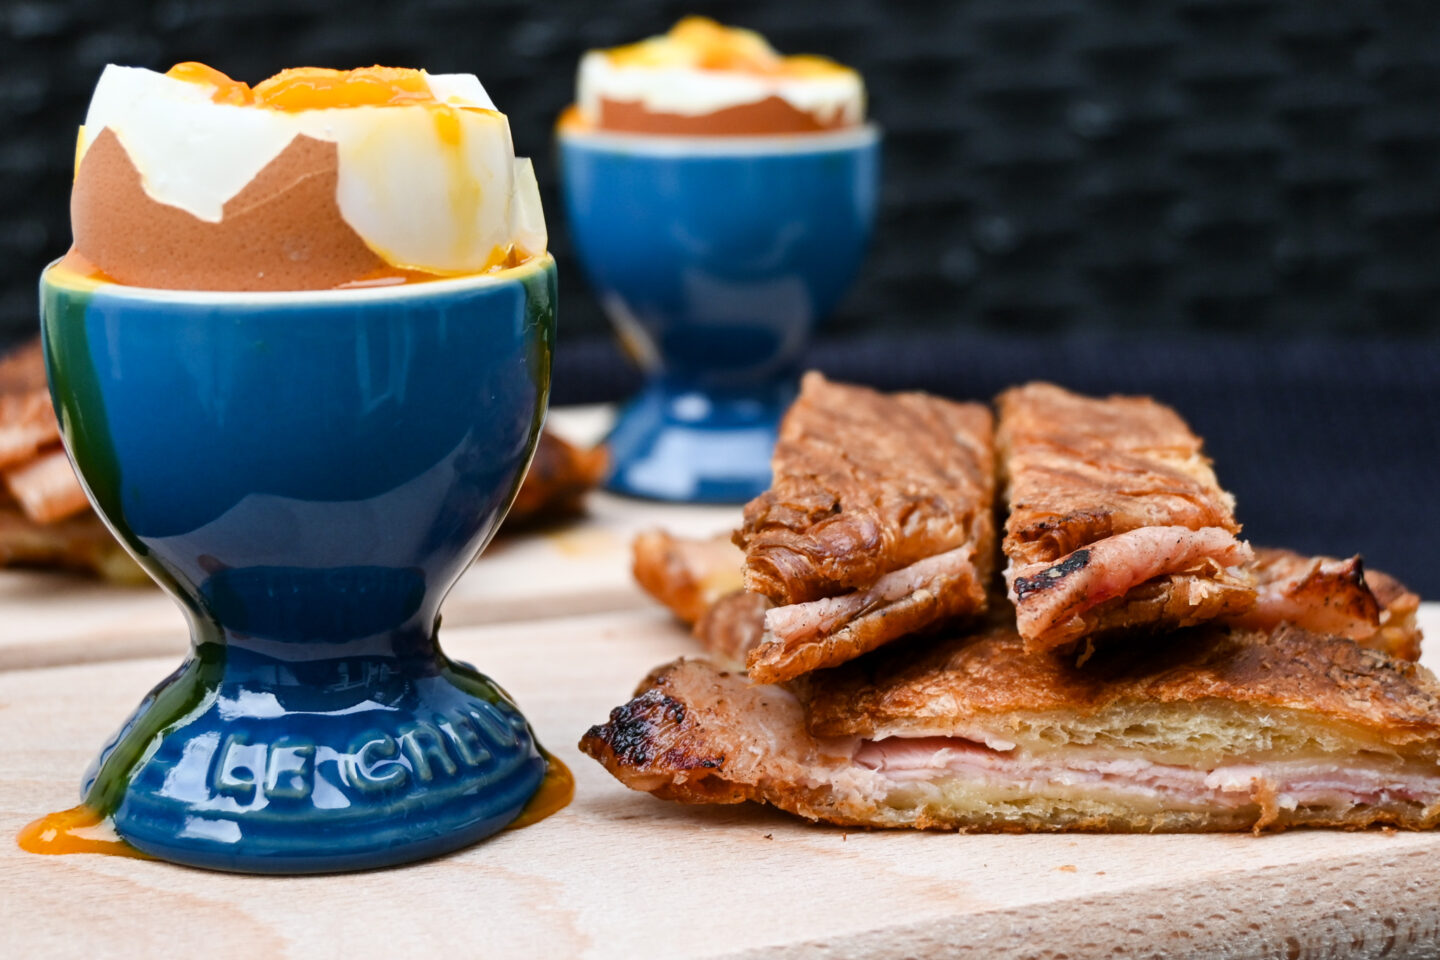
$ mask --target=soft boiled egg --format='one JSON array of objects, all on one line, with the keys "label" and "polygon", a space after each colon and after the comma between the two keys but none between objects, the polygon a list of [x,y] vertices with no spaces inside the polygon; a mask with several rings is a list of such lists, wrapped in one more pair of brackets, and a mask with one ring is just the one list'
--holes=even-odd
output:
[{"label": "soft boiled egg", "polygon": [[110,65],[103,72],[79,134],[72,208],[76,252],[117,282],[146,286],[200,289],[313,289],[366,281],[389,272],[449,276],[489,271],[545,253],[546,233],[537,184],[529,160],[515,157],[509,127],[474,76],[376,67],[346,72],[308,68],[283,72],[251,88],[201,64],[181,64],[167,73]]},{"label": "soft boiled egg", "polygon": [[579,64],[576,116],[564,122],[622,132],[698,135],[743,135],[823,131],[862,124],[865,114],[865,89],[860,74],[827,58],[809,55],[781,56],[759,33],[725,26],[703,17],[690,16],[676,23],[668,33],[614,49],[589,51]]}]

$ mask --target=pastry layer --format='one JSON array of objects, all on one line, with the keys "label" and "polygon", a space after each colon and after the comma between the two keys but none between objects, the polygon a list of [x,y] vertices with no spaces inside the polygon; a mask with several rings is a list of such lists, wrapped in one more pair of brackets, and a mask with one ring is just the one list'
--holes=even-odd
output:
[{"label": "pastry layer", "polygon": [[750,654],[749,667],[760,680],[781,680],[847,659],[943,620],[984,611],[994,552],[994,460],[991,416],[986,408],[916,393],[886,395],[866,388],[833,383],[813,371],[803,378],[799,396],[784,417],[773,459],[772,488],[745,506],[743,525],[734,539],[745,551],[745,589],[768,597],[778,607],[767,615],[768,635]]},{"label": "pastry layer", "polygon": [[781,604],[802,603],[872,585],[880,576],[943,552],[973,543],[978,564],[988,562],[995,538],[992,519],[994,458],[991,414],[981,405],[950,401],[920,393],[885,394],[862,387],[835,383],[812,371],[803,377],[799,396],[783,418],[773,458],[772,488],[746,505],[735,541],[745,551],[745,586]]},{"label": "pastry layer", "polygon": [[766,612],[772,606],[767,598],[742,590],[742,554],[725,534],[706,539],[675,537],[659,529],[640,533],[632,543],[632,574],[641,587],[685,623],[711,655],[722,663],[742,670],[748,652],[762,640]]},{"label": "pastry layer", "polygon": [[920,561],[884,575],[868,587],[834,597],[771,608],[765,612],[764,633],[747,662],[749,675],[758,683],[776,682],[849,660],[895,638],[911,634],[941,622],[983,610],[987,601],[985,584],[978,578],[973,547],[967,545]]},{"label": "pastry layer", "polygon": [[741,589],[743,556],[726,534],[704,539],[671,536],[663,530],[650,530],[638,534],[632,543],[632,574],[643,589],[673,612],[688,625],[695,625],[711,606],[724,595]]},{"label": "pastry layer", "polygon": [[[1309,557],[1285,549],[1257,548],[1256,587],[1260,600],[1255,607],[1225,623],[1270,632],[1288,622],[1311,631],[1346,636],[1363,646],[1406,660],[1417,661],[1423,639],[1416,620],[1420,598],[1392,576],[1380,571],[1360,569],[1358,558],[1342,561],[1321,557]],[[757,594],[743,594],[738,590],[741,554],[725,539],[693,540],[654,531],[636,538],[634,575],[644,588],[694,629],[695,635],[708,652],[744,663],[746,653],[763,638],[769,601]],[[1149,591],[1157,604],[1174,595],[1177,582],[1174,578],[1163,589],[1149,587],[1131,592],[1124,602],[1128,608],[1141,604]],[[1196,590],[1214,590],[1210,581],[1193,584]],[[1346,628],[1325,631],[1324,624]],[[803,610],[808,605],[794,605],[790,610]]]},{"label": "pastry layer", "polygon": [[581,448],[546,430],[542,430],[529,468],[514,501],[505,517],[505,524],[512,530],[525,526],[535,526],[571,517],[584,511],[584,496],[603,481],[608,465],[608,454],[604,446]]},{"label": "pastry layer", "polygon": [[999,396],[999,445],[1009,511],[1002,548],[1008,560],[1006,579],[1023,634],[1032,651],[1062,645],[1099,632],[1128,627],[1173,628],[1241,613],[1255,602],[1248,546],[1237,540],[1232,497],[1220,488],[1198,439],[1172,410],[1146,397],[1088,398],[1039,382],[1010,390]]},{"label": "pastry layer", "polygon": [[1261,695],[1250,701],[1211,695],[1173,703],[1146,726],[1125,712],[1139,703],[1118,701],[1091,713],[1082,702],[1049,715],[1011,718],[1016,730],[1026,722],[1054,737],[1069,729],[1074,742],[1039,741],[1043,750],[983,732],[987,719],[957,711],[944,719],[972,735],[820,736],[807,729],[804,699],[781,687],[754,685],[701,661],[678,661],[651,674],[632,700],[587,733],[580,746],[629,787],[686,804],[761,801],[810,819],[849,825],[977,830],[1178,831],[1277,829],[1292,826],[1361,826],[1380,822],[1420,830],[1440,822],[1440,715],[1434,678],[1391,665],[1409,728],[1402,733],[1382,723],[1359,724],[1334,712],[1324,694],[1298,707],[1276,709]]},{"label": "pastry layer", "polygon": [[1344,636],[1403,659],[1415,660],[1419,658],[1421,637],[1415,618],[1421,600],[1394,578],[1380,571],[1366,570],[1358,555],[1345,560],[1302,555],[1288,550],[1268,548],[1256,550],[1257,601],[1254,608],[1232,620],[1236,625],[1268,630],[1286,621],[1312,631]]}]

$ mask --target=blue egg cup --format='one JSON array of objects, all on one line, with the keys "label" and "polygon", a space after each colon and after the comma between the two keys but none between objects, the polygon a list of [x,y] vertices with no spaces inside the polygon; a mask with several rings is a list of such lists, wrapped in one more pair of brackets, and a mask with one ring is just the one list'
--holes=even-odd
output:
[{"label": "blue egg cup", "polygon": [[368,290],[252,294],[155,291],[80,282],[51,266],[41,283],[43,337],[53,397],[67,448],[96,510],[149,574],[176,599],[190,623],[193,649],[183,666],[147,696],[87,774],[83,798],[139,851],[173,862],[214,869],[289,874],[370,868],[420,859],[468,845],[512,822],[538,788],[548,764],[523,716],[501,689],[468,666],[448,659],[436,644],[440,602],[458,577],[494,534],[522,481],[546,410],[555,326],[555,270],[548,257],[500,274]]},{"label": "blue egg cup", "polygon": [[817,322],[829,313],[851,283],[868,245],[877,201],[880,134],[869,126],[844,132],[760,137],[668,137],[563,129],[558,137],[569,230],[585,273],[626,348],[648,377],[644,391],[624,408],[609,440],[612,459],[611,489],[636,496],[675,501],[731,503],[745,501],[768,489],[777,423],[794,394],[800,354]]}]

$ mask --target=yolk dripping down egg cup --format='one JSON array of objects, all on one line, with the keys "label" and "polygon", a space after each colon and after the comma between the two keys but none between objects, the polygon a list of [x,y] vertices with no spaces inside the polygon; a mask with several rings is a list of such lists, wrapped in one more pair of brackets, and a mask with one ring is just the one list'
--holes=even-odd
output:
[{"label": "yolk dripping down egg cup", "polygon": [[623,410],[609,440],[613,466],[609,487],[623,493],[663,500],[742,503],[768,489],[778,419],[793,398],[800,355],[817,323],[830,312],[854,279],[869,241],[876,206],[880,133],[869,125],[822,133],[745,136],[686,136],[621,133],[562,123],[558,131],[564,196],[570,232],[581,266],[624,345],[646,374],[645,388]]},{"label": "yolk dripping down egg cup", "polygon": [[54,263],[40,280],[43,338],[53,398],[68,451],[96,510],[146,571],[176,599],[190,623],[193,649],[181,667],[152,691],[101,754],[84,782],[84,804],[144,854],[199,867],[252,872],[301,873],[378,867],[432,856],[472,843],[514,821],[545,779],[550,764],[516,705],[484,675],[445,656],[437,644],[440,601],[492,536],[517,491],[534,449],[548,399],[555,328],[555,266],[544,253],[508,268],[449,279],[361,289],[230,292],[155,289],[99,281]]}]

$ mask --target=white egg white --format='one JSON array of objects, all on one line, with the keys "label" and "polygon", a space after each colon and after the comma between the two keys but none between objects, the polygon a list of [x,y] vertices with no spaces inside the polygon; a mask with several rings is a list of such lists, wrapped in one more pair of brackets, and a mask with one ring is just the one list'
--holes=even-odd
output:
[{"label": "white egg white", "polygon": [[600,117],[600,100],[640,104],[649,112],[693,117],[706,115],[724,109],[754,104],[776,96],[800,112],[810,114],[827,123],[857,124],[863,121],[865,108],[865,88],[858,72],[839,69],[832,74],[805,76],[769,76],[739,71],[720,71],[679,64],[647,65],[617,64],[603,51],[591,51],[581,59],[577,80],[577,103],[583,115],[593,123]]},{"label": "white egg white", "polygon": [[338,158],[337,202],[342,216],[371,249],[393,266],[439,273],[464,273],[483,269],[512,244],[533,255],[544,252],[545,230],[538,189],[527,161],[516,162],[507,118],[498,112],[476,77],[464,74],[426,75],[436,99],[455,108],[441,111],[424,105],[322,109],[288,112],[211,102],[214,87],[164,76],[149,70],[111,65],[101,75],[78,143],[80,157],[103,128],[112,130],[138,170],[147,196],[210,222],[220,222],[226,204],[298,135],[336,143]]}]

